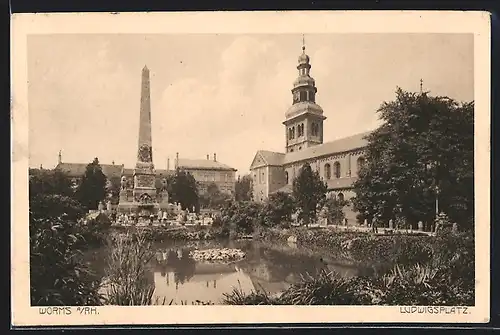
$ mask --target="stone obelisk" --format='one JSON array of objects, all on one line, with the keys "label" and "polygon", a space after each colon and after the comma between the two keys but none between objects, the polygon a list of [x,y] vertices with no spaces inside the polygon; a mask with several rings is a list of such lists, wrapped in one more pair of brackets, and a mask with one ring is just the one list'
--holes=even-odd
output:
[{"label": "stone obelisk", "polygon": [[133,192],[134,202],[138,202],[142,205],[154,206],[156,203],[155,172],[153,161],[152,152],[151,119],[150,86],[149,70],[146,65],[142,71],[141,97],[140,108],[139,134],[138,145],[137,160],[134,172],[134,185]]}]

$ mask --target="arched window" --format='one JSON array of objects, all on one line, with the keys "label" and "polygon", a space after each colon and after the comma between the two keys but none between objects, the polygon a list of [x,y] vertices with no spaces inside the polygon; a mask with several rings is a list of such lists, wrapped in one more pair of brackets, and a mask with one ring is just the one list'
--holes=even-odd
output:
[{"label": "arched window", "polygon": [[295,137],[295,127],[292,127],[292,139],[296,138]]},{"label": "arched window", "polygon": [[286,184],[290,183],[289,182],[289,176],[287,171],[285,171],[285,176]]},{"label": "arched window", "polygon": [[311,132],[313,136],[318,136],[319,132],[319,125],[316,123],[312,123],[311,126]]},{"label": "arched window", "polygon": [[326,163],[324,167],[325,171],[324,170],[324,175],[327,180],[331,179],[331,168],[330,164]]},{"label": "arched window", "polygon": [[344,201],[344,197],[343,193],[339,193],[337,197],[339,201],[342,201],[340,202]]},{"label": "arched window", "polygon": [[298,137],[304,136],[304,125],[303,123],[299,125],[298,126]]},{"label": "arched window", "polygon": [[357,160],[357,168],[358,174],[359,172],[364,165],[365,165],[366,161],[364,157],[359,157]]},{"label": "arched window", "polygon": [[340,178],[341,174],[341,167],[339,162],[335,162],[334,165],[334,172],[335,178]]}]

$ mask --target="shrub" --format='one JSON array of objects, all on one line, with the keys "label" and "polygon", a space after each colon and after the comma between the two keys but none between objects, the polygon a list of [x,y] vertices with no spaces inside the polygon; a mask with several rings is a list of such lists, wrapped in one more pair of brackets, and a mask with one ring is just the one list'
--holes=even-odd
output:
[{"label": "shrub", "polygon": [[74,200],[65,196],[57,195],[38,195],[30,199],[30,288],[31,304],[37,306],[60,305],[101,305],[101,297],[99,293],[99,281],[83,262],[81,256],[83,252],[85,241],[77,222],[83,213],[79,204]]},{"label": "shrub", "polygon": [[291,305],[352,305],[363,304],[365,301],[360,293],[350,280],[341,277],[335,272],[327,272],[323,270],[317,277],[310,276],[301,283],[293,285],[284,292],[280,297],[282,302]]},{"label": "shrub", "polygon": [[381,302],[382,304],[395,305],[449,305],[453,306],[462,305],[474,305],[474,297],[473,290],[465,288],[461,281],[451,281],[448,275],[449,267],[437,267],[431,263],[427,263],[423,265],[417,264],[407,267],[396,265],[390,273],[383,276],[378,282],[380,287],[384,293]]},{"label": "shrub", "polygon": [[154,255],[151,244],[147,242],[142,234],[134,234],[120,235],[110,241],[111,251],[108,260],[106,270],[105,288],[106,292],[106,303],[112,305],[123,305],[128,306],[147,305],[151,305],[154,291],[154,283],[148,281],[150,269],[148,268],[148,264]]}]

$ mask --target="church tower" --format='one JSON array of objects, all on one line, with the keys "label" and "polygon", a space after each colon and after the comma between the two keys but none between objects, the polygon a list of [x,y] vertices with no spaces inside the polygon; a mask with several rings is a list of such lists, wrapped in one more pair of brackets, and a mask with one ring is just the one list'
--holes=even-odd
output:
[{"label": "church tower", "polygon": [[298,63],[297,68],[300,74],[294,82],[292,91],[293,103],[285,114],[286,118],[284,122],[286,133],[286,153],[299,151],[309,147],[323,143],[323,122],[326,118],[323,114],[322,108],[315,102],[317,90],[314,79],[310,75],[311,66],[309,57],[305,52],[305,45],[303,42],[302,53],[298,59]]}]

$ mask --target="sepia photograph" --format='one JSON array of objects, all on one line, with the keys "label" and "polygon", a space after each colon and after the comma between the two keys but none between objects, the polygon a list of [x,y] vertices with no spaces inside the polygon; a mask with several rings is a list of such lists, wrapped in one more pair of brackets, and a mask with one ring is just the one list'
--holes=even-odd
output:
[{"label": "sepia photograph", "polygon": [[[13,296],[23,324],[73,323],[111,323],[339,322],[343,321],[488,322],[489,302],[489,16],[479,12],[447,17],[446,13],[400,16],[372,12],[365,31],[342,29],[350,13],[241,13],[198,14],[178,13],[94,15],[103,25],[91,25],[92,14],[40,16],[40,31],[30,15],[13,19],[14,49],[24,56],[13,60]],[[329,14],[336,23],[335,28],[323,28]],[[448,18],[456,29],[437,29]],[[235,308],[242,305],[254,305],[247,313]],[[137,308],[120,315],[123,305]],[[239,29],[233,29],[239,20],[245,21]]]}]

